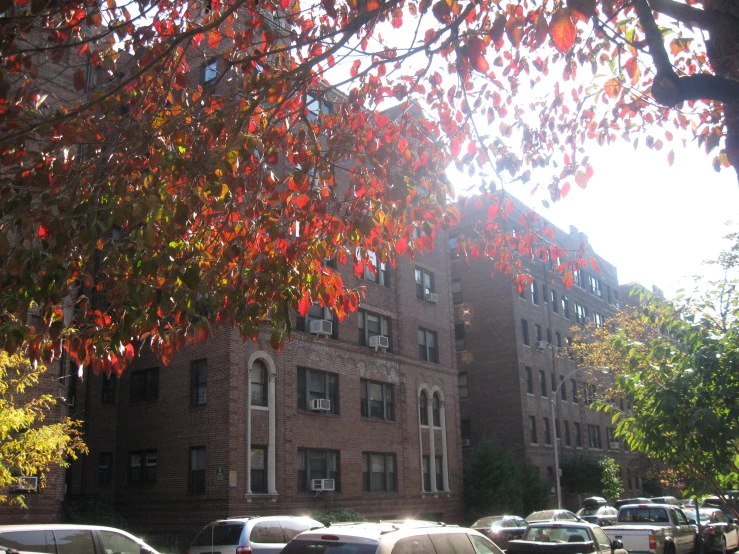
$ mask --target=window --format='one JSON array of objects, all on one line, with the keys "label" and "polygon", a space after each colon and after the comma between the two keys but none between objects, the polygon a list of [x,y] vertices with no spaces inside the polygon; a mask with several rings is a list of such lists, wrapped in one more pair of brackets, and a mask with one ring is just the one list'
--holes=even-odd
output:
[{"label": "window", "polygon": [[159,390],[159,368],[148,368],[150,369],[139,370],[131,372],[131,379],[130,402],[137,402],[157,399]]},{"label": "window", "polygon": [[565,440],[565,445],[569,447],[571,444],[570,430],[569,423],[568,421],[564,421],[563,424],[564,424]]},{"label": "window", "polygon": [[205,494],[205,470],[206,450],[206,446],[190,447],[190,470],[189,489],[191,494]]},{"label": "window", "polygon": [[546,284],[542,284],[542,297],[544,304],[548,303],[549,299],[549,292]]},{"label": "window", "polygon": [[448,241],[449,255],[451,260],[458,259],[459,255],[457,249],[457,236],[449,236]]},{"label": "window", "polygon": [[567,297],[566,296],[562,296],[561,304],[562,304],[562,316],[568,319],[570,318],[569,306],[569,302]]},{"label": "window", "polygon": [[339,468],[339,453],[335,451],[298,449],[298,490],[301,492],[311,492],[311,481],[315,479],[333,479],[336,491],[340,491]]},{"label": "window", "polygon": [[111,374],[109,377],[103,377],[102,386],[102,404],[115,404],[116,391],[118,382],[118,378]]},{"label": "window", "polygon": [[453,305],[459,305],[463,303],[462,284],[460,280],[452,280],[452,285]]},{"label": "window", "polygon": [[529,344],[528,323],[526,319],[521,319],[521,327],[523,340],[523,344],[528,346]]},{"label": "window", "polygon": [[394,421],[394,396],[392,384],[372,381],[360,379],[361,399],[361,416],[365,418],[381,420]]},{"label": "window", "polygon": [[419,356],[421,360],[434,363],[439,363],[437,341],[437,336],[436,332],[427,330],[419,327],[418,333]]},{"label": "window", "polygon": [[560,380],[561,400],[566,402],[567,398],[567,388],[564,384],[564,376],[560,376]]},{"label": "window", "polygon": [[439,428],[437,427],[441,427],[441,417],[440,419],[441,411],[441,402],[439,394],[435,393],[432,398],[432,412],[433,426]]},{"label": "window", "polygon": [[547,342],[550,346],[552,343],[552,333],[550,328],[547,328]]},{"label": "window", "polygon": [[576,404],[579,402],[578,395],[578,390],[577,383],[575,379],[570,379],[570,385],[572,402]]},{"label": "window", "polygon": [[217,59],[212,59],[206,63],[203,67],[203,85],[208,86],[214,84],[216,80],[217,76],[217,70],[218,66]]},{"label": "window", "polygon": [[338,415],[339,411],[338,384],[338,376],[334,374],[299,367],[297,385],[298,409],[304,411],[311,410],[311,400],[328,399],[330,402],[330,408],[327,413]]},{"label": "window", "polygon": [[469,398],[468,380],[468,376],[466,372],[459,372],[458,377],[459,398],[462,399]]},{"label": "window", "polygon": [[556,343],[557,347],[562,348],[563,345],[561,333],[560,332],[556,332],[555,335],[556,339]]},{"label": "window", "polygon": [[550,373],[551,389],[553,393],[556,392],[556,376],[554,372]]},{"label": "window", "polygon": [[582,436],[581,427],[580,423],[576,422],[574,424],[575,446],[578,448],[582,448]]},{"label": "window", "polygon": [[389,346],[387,350],[392,352],[391,319],[361,310],[358,310],[359,341],[361,346],[369,346],[369,339],[374,336],[383,336],[387,337]]},{"label": "window", "polygon": [[470,419],[461,419],[461,437],[463,441],[466,440],[472,441],[472,428]]},{"label": "window", "polygon": [[366,492],[397,492],[396,454],[394,454],[363,453],[363,490]]},{"label": "window", "polygon": [[[249,535],[249,540],[252,543],[267,544],[279,544],[285,541],[282,528],[279,521],[262,521],[255,524]],[[266,547],[265,550],[268,551],[276,547]]]},{"label": "window", "polygon": [[551,445],[551,437],[550,422],[549,418],[544,418],[544,435],[545,445]]},{"label": "window", "polygon": [[596,327],[601,328],[604,324],[604,320],[603,316],[596,312],[593,312],[593,319],[596,325]]},{"label": "window", "polygon": [[388,276],[386,264],[383,262],[378,263],[376,254],[372,251],[368,251],[368,256],[369,260],[364,267],[363,279],[389,288],[389,276]]},{"label": "window", "polygon": [[139,543],[128,537],[118,532],[100,529],[98,532],[102,541],[104,552],[113,552],[121,554],[136,554],[140,553],[142,549]]},{"label": "window", "polygon": [[252,406],[267,406],[268,404],[267,392],[268,386],[268,374],[266,364],[261,360],[255,360],[250,371],[250,383],[251,395],[250,400]]},{"label": "window", "polygon": [[428,294],[435,292],[434,281],[434,274],[423,269],[419,268],[415,268],[416,295],[418,299],[426,300]]},{"label": "window", "polygon": [[322,307],[317,303],[313,303],[305,317],[298,316],[296,320],[296,327],[298,331],[305,332],[311,332],[311,322],[324,320],[332,323],[331,328],[331,338],[338,339],[338,323],[335,319],[331,311],[328,307]]},{"label": "window", "polygon": [[[58,554],[95,554],[96,551],[92,531],[84,529],[72,529],[68,530],[53,530]],[[52,546],[50,551],[54,551]]]},{"label": "window", "polygon": [[542,341],[543,341],[542,328],[540,324],[535,324],[535,330],[536,340],[537,342]]},{"label": "window", "polygon": [[196,406],[205,405],[207,400],[207,378],[208,372],[207,359],[200,360],[191,361],[191,405]]},{"label": "window", "polygon": [[128,457],[129,461],[128,470],[128,485],[137,485],[152,484],[156,482],[157,454],[157,450],[149,450],[145,451],[129,452]]},{"label": "window", "polygon": [[556,291],[552,290],[551,289],[550,294],[552,310],[554,313],[558,313],[559,309],[558,310],[557,296]]},{"label": "window", "polygon": [[601,431],[600,426],[592,424],[588,424],[588,428],[589,448],[602,449],[601,435]]},{"label": "window", "polygon": [[466,351],[465,325],[464,323],[455,325],[455,346],[457,352],[462,351]]},{"label": "window", "polygon": [[532,369],[526,365],[525,368],[526,391],[528,395],[533,395],[534,392],[534,388],[532,374]]},{"label": "window", "polygon": [[533,445],[538,443],[536,418],[533,416],[529,416],[529,423],[530,441]]},{"label": "window", "polygon": [[436,488],[439,492],[444,490],[443,478],[442,461],[442,456],[435,456],[435,468],[436,484]]},{"label": "window", "polygon": [[592,383],[588,383],[583,386],[584,389],[585,405],[589,406],[595,399],[595,387]]},{"label": "window", "polygon": [[539,370],[540,382],[540,392],[542,397],[546,397],[548,396],[547,389],[546,374],[544,370]]},{"label": "window", "polygon": [[421,391],[419,398],[419,408],[420,424],[427,426],[429,422],[428,419],[428,397],[426,391]]},{"label": "window", "polygon": [[424,491],[431,491],[431,481],[429,456],[424,455],[422,459],[422,466],[423,488]]},{"label": "window", "polygon": [[98,481],[98,485],[105,486],[112,484],[112,452],[100,452],[99,455]]},{"label": "window", "polygon": [[594,276],[589,276],[591,291],[595,296],[601,297],[602,295],[601,291],[600,282],[598,278]]},{"label": "window", "polygon": [[576,302],[575,303],[576,323],[583,324],[587,323],[588,313],[587,307]]},{"label": "window", "polygon": [[538,289],[537,285],[535,281],[532,281],[531,286],[531,300],[533,304],[537,305],[539,304],[538,295]]},{"label": "window", "polygon": [[258,494],[267,494],[267,482],[266,467],[267,451],[265,447],[257,446],[252,446],[251,449],[250,467],[251,483],[251,492]]},{"label": "window", "polygon": [[321,113],[330,114],[333,112],[333,105],[321,97],[315,96],[311,94],[307,94],[306,99],[307,117],[308,121],[312,123],[316,122]]}]

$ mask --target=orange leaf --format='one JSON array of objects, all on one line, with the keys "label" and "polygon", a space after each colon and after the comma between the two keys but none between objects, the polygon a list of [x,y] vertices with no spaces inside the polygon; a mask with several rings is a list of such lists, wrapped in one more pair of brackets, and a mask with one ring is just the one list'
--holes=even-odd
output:
[{"label": "orange leaf", "polygon": [[525,20],[521,17],[511,17],[508,21],[505,28],[507,36],[514,47],[517,48],[520,46],[523,36],[523,31]]},{"label": "orange leaf", "polygon": [[570,51],[574,45],[576,37],[576,29],[569,12],[568,8],[560,8],[553,14],[551,22],[549,26],[549,32],[552,39],[557,50],[563,53]]},{"label": "orange leaf", "polygon": [[545,41],[548,34],[549,28],[546,18],[543,13],[538,16],[536,27],[535,38],[537,46],[543,45]]},{"label": "orange leaf", "polygon": [[563,278],[563,282],[565,286],[568,290],[571,289],[574,282],[574,280],[572,272],[568,270],[564,272]]},{"label": "orange leaf", "polygon": [[636,56],[634,56],[625,62],[625,68],[628,74],[631,78],[632,85],[636,85],[641,75],[640,69],[638,65],[638,61]]},{"label": "orange leaf", "polygon": [[607,81],[604,86],[604,91],[607,96],[611,98],[616,98],[620,92],[622,88],[620,82],[614,78]]},{"label": "orange leaf", "polygon": [[310,294],[306,291],[301,298],[298,304],[298,311],[300,312],[301,316],[305,317],[308,313],[312,305]]},{"label": "orange leaf", "polygon": [[355,77],[358,75],[358,71],[361,64],[361,60],[355,60],[350,71],[351,77]]},{"label": "orange leaf", "polygon": [[301,209],[305,209],[306,207],[310,202],[310,198],[305,194],[301,194],[293,199],[293,203],[296,205]]}]

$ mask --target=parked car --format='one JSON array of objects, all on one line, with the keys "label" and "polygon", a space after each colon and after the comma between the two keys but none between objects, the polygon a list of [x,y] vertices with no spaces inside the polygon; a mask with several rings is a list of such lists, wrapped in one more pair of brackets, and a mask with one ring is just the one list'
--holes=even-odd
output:
[{"label": "parked car", "polygon": [[25,524],[21,525],[0,525],[0,548],[10,552],[16,551],[22,554],[30,553],[69,554],[109,554],[113,552],[117,554],[158,554],[157,551],[133,535],[119,529],[101,526],[64,524]]},{"label": "parked car", "polygon": [[739,511],[739,500],[735,494],[730,495],[728,494],[724,496],[725,501],[717,496],[709,496],[703,499],[701,503],[701,507],[712,508],[716,508],[722,510],[728,517],[736,517],[737,511]]},{"label": "parked car", "polygon": [[576,521],[580,521],[580,518],[574,513],[567,510],[556,509],[550,510],[537,511],[530,514],[525,518],[526,522],[530,524],[536,522],[569,520]]},{"label": "parked car", "polygon": [[672,505],[649,503],[651,504],[635,504],[622,506],[619,511],[617,523],[613,526],[603,528],[604,532],[613,540],[620,540],[629,552],[636,552],[644,554],[691,554],[698,549],[699,543],[697,533],[697,526],[689,523],[686,516],[680,508]]},{"label": "parked car", "polygon": [[486,537],[474,530],[440,524],[415,525],[405,525],[401,523],[366,523],[335,524],[322,529],[304,532],[289,542],[281,554],[453,554],[502,554],[502,550]]},{"label": "parked car", "polygon": [[620,541],[610,539],[600,527],[586,522],[564,521],[562,522],[543,522],[530,525],[525,534],[523,540],[516,540],[509,543],[507,554],[578,554],[587,553],[610,554],[628,554],[624,549]]},{"label": "parked car", "polygon": [[724,554],[729,550],[733,551],[739,548],[739,528],[733,518],[726,515],[720,509],[714,508],[699,508],[699,510],[682,508],[690,523],[697,523],[697,513],[700,518],[700,527],[702,532],[704,552],[717,552]]},{"label": "parked car", "polygon": [[506,515],[498,515],[482,518],[473,523],[470,527],[491,539],[496,545],[505,550],[509,541],[522,538],[528,525],[527,521],[520,516]]},{"label": "parked car", "polygon": [[618,509],[625,505],[630,504],[644,504],[651,503],[651,499],[643,497],[637,497],[635,498],[619,499],[614,502],[614,507]]},{"label": "parked car", "polygon": [[305,531],[324,527],[321,522],[307,517],[284,515],[258,517],[254,516],[236,517],[216,521],[209,524],[201,530],[192,542],[188,554],[212,554],[217,546],[219,554],[278,554],[292,538]]},{"label": "parked car", "polygon": [[676,497],[672,496],[664,496],[660,497],[656,497],[649,499],[652,503],[673,505],[677,506],[681,506],[681,502]]},{"label": "parked car", "polygon": [[617,509],[609,505],[607,501],[601,497],[591,497],[585,499],[581,508],[576,513],[580,518],[590,523],[598,525],[602,527],[614,524],[617,519],[618,513]]}]

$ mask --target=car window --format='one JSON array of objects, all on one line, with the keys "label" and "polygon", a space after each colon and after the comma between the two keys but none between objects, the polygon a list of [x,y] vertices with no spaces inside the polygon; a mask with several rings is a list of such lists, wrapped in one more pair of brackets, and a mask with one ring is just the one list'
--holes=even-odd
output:
[{"label": "car window", "polygon": [[525,527],[528,525],[524,518],[517,518],[518,523],[520,527]]},{"label": "car window", "polygon": [[668,514],[666,509],[662,508],[632,507],[634,508],[622,508],[618,519],[622,522],[669,522]]},{"label": "car window", "polygon": [[252,529],[248,540],[253,543],[284,543],[283,531],[278,521],[264,521],[262,522],[258,522]]},{"label": "car window", "polygon": [[95,548],[91,530],[69,529],[71,530],[55,530],[54,535],[57,546],[58,554],[95,554]]},{"label": "car window", "polygon": [[503,552],[487,538],[474,535],[470,537],[476,550],[477,554],[500,554]]},{"label": "car window", "polygon": [[684,513],[680,510],[674,510],[674,514],[677,522],[680,525],[687,525],[688,523],[687,519]]},{"label": "car window", "polygon": [[[428,536],[424,534],[410,537],[399,539],[393,548],[392,554],[437,554],[434,546]],[[328,554],[334,554],[333,551]]]},{"label": "car window", "polygon": [[310,520],[302,519],[288,519],[280,521],[283,532],[284,543],[287,543],[299,534],[316,526],[316,523]]},{"label": "car window", "polygon": [[207,526],[196,536],[192,543],[192,547],[201,546],[234,546],[239,544],[240,539],[244,525],[244,522],[235,522],[231,523],[218,523]]},{"label": "car window", "polygon": [[37,553],[55,553],[56,551],[53,542],[53,536],[50,531],[40,530],[35,530],[31,531],[20,531],[0,533],[0,546],[13,549]]},{"label": "car window", "polygon": [[141,548],[140,544],[128,537],[120,533],[102,530],[99,531],[103,544],[103,546],[107,554],[115,553],[126,554],[140,554]]},{"label": "car window", "polygon": [[513,528],[517,526],[517,524],[515,520],[511,518],[510,518],[503,521],[502,527],[507,528]]},{"label": "car window", "polygon": [[[345,543],[336,541],[292,540],[281,552],[281,554],[375,554],[377,549],[377,544],[373,543],[369,544],[365,543]],[[434,554],[433,550],[415,551],[420,552]]]},{"label": "car window", "polygon": [[599,546],[599,550],[611,552],[611,542],[607,535],[601,529],[596,527],[597,528],[592,528],[593,536],[594,534],[595,539]]},{"label": "car window", "polygon": [[429,536],[433,545],[438,553],[451,554],[475,554],[475,550],[467,534],[460,531],[460,533],[450,533],[430,534]]}]

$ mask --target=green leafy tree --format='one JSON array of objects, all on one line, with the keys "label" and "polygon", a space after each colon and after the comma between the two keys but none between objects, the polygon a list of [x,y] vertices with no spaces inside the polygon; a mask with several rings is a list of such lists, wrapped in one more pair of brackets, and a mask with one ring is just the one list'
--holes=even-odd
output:
[{"label": "green leafy tree", "polygon": [[[53,466],[67,467],[69,459],[76,459],[77,454],[88,452],[79,433],[79,423],[66,418],[56,421],[46,421],[57,400],[50,394],[38,394],[36,389],[47,368],[42,365],[32,365],[27,358],[19,355],[10,356],[5,352],[0,352],[0,491],[6,491],[17,479],[19,475],[38,476],[41,487],[45,486],[46,473]],[[0,503],[13,503],[25,507],[24,495],[10,495],[6,492],[0,492]]]},{"label": "green leafy tree", "polygon": [[598,495],[602,493],[602,479],[603,473],[599,458],[595,456],[584,453],[574,453],[563,456],[560,466],[562,474],[560,483],[562,487],[566,488],[570,492],[581,496],[586,495]]},{"label": "green leafy tree", "polygon": [[467,521],[471,522],[481,517],[498,514],[527,514],[546,505],[551,484],[540,476],[539,470],[527,461],[522,465],[519,459],[502,447],[499,442],[491,440],[483,440],[474,450],[469,462],[465,465],[464,478],[464,501]]},{"label": "green leafy tree", "polygon": [[602,398],[596,401],[596,408],[611,414],[617,425],[615,434],[635,451],[644,453],[677,471],[688,490],[709,486],[717,495],[739,483],[739,305],[737,273],[739,266],[739,235],[733,233],[730,237],[733,246],[712,263],[722,272],[719,280],[700,280],[695,292],[670,301],[661,300],[642,289],[637,291],[638,306],[622,311],[604,328],[587,330],[580,335],[580,352],[585,358],[585,364],[600,365],[605,359],[614,372],[614,384],[605,397],[625,399],[626,410],[622,411],[619,402],[607,402]]},{"label": "green leafy tree", "polygon": [[612,501],[621,497],[624,491],[623,482],[621,478],[620,467],[614,459],[609,457],[605,457],[598,460],[601,467],[601,489],[603,496]]}]

